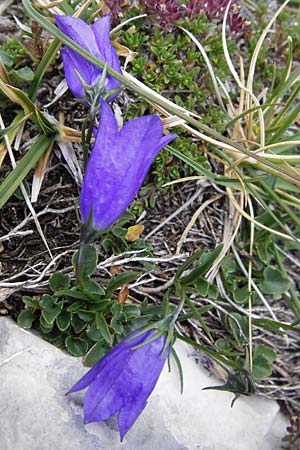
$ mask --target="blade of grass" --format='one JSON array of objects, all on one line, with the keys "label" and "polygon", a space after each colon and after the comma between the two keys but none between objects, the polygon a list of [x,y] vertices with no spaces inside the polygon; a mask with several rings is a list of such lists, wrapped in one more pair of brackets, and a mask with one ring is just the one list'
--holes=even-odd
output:
[{"label": "blade of grass", "polygon": [[22,158],[17,164],[16,168],[4,179],[0,186],[0,209],[2,208],[17,189],[20,184],[35,165],[44,152],[49,148],[49,146],[54,139],[51,137],[44,135],[39,136],[35,142]]}]

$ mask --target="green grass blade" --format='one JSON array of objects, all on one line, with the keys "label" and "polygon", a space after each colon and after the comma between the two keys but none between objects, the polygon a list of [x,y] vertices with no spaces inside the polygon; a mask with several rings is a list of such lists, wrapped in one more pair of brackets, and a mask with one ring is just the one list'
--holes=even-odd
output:
[{"label": "green grass blade", "polygon": [[35,71],[34,77],[32,82],[29,88],[28,94],[29,98],[33,101],[35,100],[38,88],[49,66],[52,64],[61,45],[60,40],[56,38],[51,44],[48,48],[44,56],[37,67]]},{"label": "green grass blade", "polygon": [[32,168],[35,166],[39,159],[48,148],[53,138],[45,135],[41,135],[26,153],[23,157],[18,163],[16,167],[3,181],[0,186],[0,210],[13,194]]}]

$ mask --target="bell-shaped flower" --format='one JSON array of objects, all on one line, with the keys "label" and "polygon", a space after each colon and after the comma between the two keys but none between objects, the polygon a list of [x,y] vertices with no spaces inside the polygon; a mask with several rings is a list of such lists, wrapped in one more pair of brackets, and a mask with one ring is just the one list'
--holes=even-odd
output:
[{"label": "bell-shaped flower", "polygon": [[84,401],[84,423],[104,421],[117,414],[117,419],[121,440],[145,408],[148,399],[156,384],[169,353],[169,345],[165,349],[166,335],[159,335],[155,338],[156,330],[146,331],[136,331],[128,336],[117,345],[91,369],[70,389],[69,393],[88,388]]},{"label": "bell-shaped flower", "polygon": [[112,224],[126,209],[132,201],[140,188],[152,162],[162,148],[176,137],[176,135],[169,135],[163,136],[163,126],[159,116],[151,115],[136,118],[129,121],[119,130],[114,114],[104,100],[101,100],[101,117],[95,141],[87,165],[80,197],[80,209],[83,222],[87,223],[92,215],[92,227],[97,230],[103,230]]},{"label": "bell-shaped flower", "polygon": [[[82,47],[99,59],[105,62],[115,70],[121,73],[120,63],[117,54],[110,41],[110,15],[105,16],[95,21],[92,27],[81,19],[70,16],[55,15],[56,23],[60,30]],[[102,70],[98,67],[94,65],[69,47],[65,47],[61,51],[64,67],[66,81],[71,91],[76,98],[84,98],[86,95],[81,79],[89,86],[93,86],[97,84],[101,78]],[[107,91],[113,90],[120,87],[121,83],[107,73],[105,87]]]}]

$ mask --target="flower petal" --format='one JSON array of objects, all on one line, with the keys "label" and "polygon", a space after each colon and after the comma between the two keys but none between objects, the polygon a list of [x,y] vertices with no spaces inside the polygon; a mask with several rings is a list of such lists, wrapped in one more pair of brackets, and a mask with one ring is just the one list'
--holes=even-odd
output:
[{"label": "flower petal", "polygon": [[[116,360],[120,358],[120,354],[122,351],[121,359],[126,359],[126,352],[130,353],[130,349],[134,346],[138,345],[142,342],[147,339],[152,335],[148,333],[140,335],[139,334],[141,330],[137,330],[129,336],[125,339],[124,339],[111,350],[88,371],[67,393],[67,394],[78,391],[84,389],[94,381],[102,372],[107,367],[108,372],[112,372],[117,365]],[[138,337],[134,337],[137,333]]]},{"label": "flower petal", "polygon": [[77,98],[81,98],[85,97],[85,93],[81,82],[75,70],[79,72],[82,77],[88,85],[92,85],[100,78],[101,74],[96,67],[76,53],[67,47],[61,50],[61,54],[64,66],[65,77],[68,85],[73,95]]},{"label": "flower petal", "polygon": [[[95,21],[93,25],[93,29],[96,41],[98,48],[103,60],[107,62],[108,65],[120,73],[121,73],[121,68],[119,60],[116,51],[112,45],[110,39],[110,14]],[[109,90],[115,89],[121,85],[119,81],[107,74],[106,88]]]},{"label": "flower petal", "polygon": [[[128,383],[133,382],[129,380],[124,389],[124,379],[127,380],[127,368],[131,360],[135,358],[135,355],[138,350],[132,350],[133,347],[142,343],[152,335],[152,331],[142,334],[131,340],[124,340],[120,343],[97,364],[99,372],[95,379],[92,382],[87,392],[84,402],[84,419],[86,423],[89,422],[106,420],[113,415],[125,404],[128,393]],[[140,382],[139,378],[133,380],[134,383]],[[148,346],[139,348],[147,351]],[[129,336],[130,339],[135,333]]]},{"label": "flower petal", "polygon": [[[118,419],[118,424],[121,440],[136,420],[146,406],[148,398],[152,392],[156,384],[164,365],[170,349],[167,349],[162,358],[161,355],[165,342],[165,336],[161,336],[161,337],[142,347],[136,350],[134,358],[131,358],[126,369],[126,379],[123,381],[131,395],[127,397],[126,402],[119,412]],[[140,380],[140,383],[135,383],[134,389],[130,389],[128,386],[131,380]]]},{"label": "flower petal", "polygon": [[[163,367],[168,354],[168,350],[161,359],[161,353],[164,347],[165,337],[163,336],[135,350],[129,349],[124,354],[120,355],[113,368],[105,367],[100,376],[92,384],[87,392],[84,404],[84,412],[85,422],[101,421],[106,420],[111,417],[119,411],[120,415],[118,420],[121,437],[122,438],[134,422],[146,405],[148,397],[152,391],[155,385]],[[152,335],[149,333],[143,336],[143,341],[145,341]]]},{"label": "flower petal", "polygon": [[[119,133],[116,129],[116,121],[112,113],[108,108],[105,102],[102,102],[102,111],[99,129],[87,169],[81,199],[81,206],[82,218],[84,222],[88,219],[90,209],[93,205],[93,226],[97,229],[101,230],[106,228],[110,225],[123,213],[134,198],[140,188],[154,158],[161,148],[177,136],[171,135],[162,138],[162,122],[158,116],[150,115],[134,119],[126,123]],[[109,127],[113,130],[113,137],[109,128],[103,126],[107,122],[114,124]]]},{"label": "flower petal", "polygon": [[[127,208],[134,199],[143,182],[146,175],[155,157],[158,153],[165,143],[161,144],[161,133],[157,134],[155,127],[153,125],[161,122],[158,116],[148,116],[134,119],[126,124],[121,131],[115,144],[115,148],[111,150],[111,165],[109,171],[106,171],[106,177],[102,178],[106,185],[107,194],[101,207],[102,211],[101,220],[99,224],[103,229],[112,224]],[[171,136],[163,142],[169,142],[176,136]],[[105,173],[105,167],[103,163],[102,173]],[[126,133],[122,132],[126,126]],[[127,128],[126,125],[132,125]]]},{"label": "flower petal", "polygon": [[[88,161],[81,192],[80,199],[80,209],[83,222],[87,221],[90,214],[91,208],[93,208],[93,226],[98,229],[103,229],[102,223],[103,207],[106,203],[107,196],[112,194],[111,189],[115,192],[112,185],[114,174],[111,165],[111,154],[115,145],[118,133],[118,129],[117,122],[113,113],[107,104],[101,99],[101,116],[96,139]],[[111,182],[107,183],[108,178]]]},{"label": "flower petal", "polygon": [[85,49],[100,59],[100,55],[93,30],[86,22],[81,19],[66,15],[54,15],[56,23],[60,30],[62,31],[69,37]]},{"label": "flower petal", "polygon": [[[88,85],[93,85],[101,78],[101,69],[97,67],[78,54],[78,53],[68,47],[66,47],[61,51],[63,59],[66,80],[69,87],[75,97],[82,98],[85,96],[84,90],[75,70],[77,70]],[[69,16],[65,16],[55,15],[56,22],[60,30],[73,40],[95,56],[102,59],[96,43],[95,37],[92,29],[87,23],[80,19]]]}]

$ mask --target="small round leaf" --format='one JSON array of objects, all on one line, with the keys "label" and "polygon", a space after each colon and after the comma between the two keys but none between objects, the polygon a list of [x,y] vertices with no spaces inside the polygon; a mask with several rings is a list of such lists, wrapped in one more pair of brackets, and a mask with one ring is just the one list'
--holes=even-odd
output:
[{"label": "small round leaf", "polygon": [[66,347],[70,354],[77,357],[82,356],[87,352],[88,348],[88,343],[84,340],[80,338],[74,338],[70,336],[68,336],[65,341],[65,343]]},{"label": "small round leaf", "polygon": [[33,322],[35,318],[35,316],[31,309],[26,309],[19,314],[17,321],[18,325],[23,328],[27,329],[31,328]]}]

